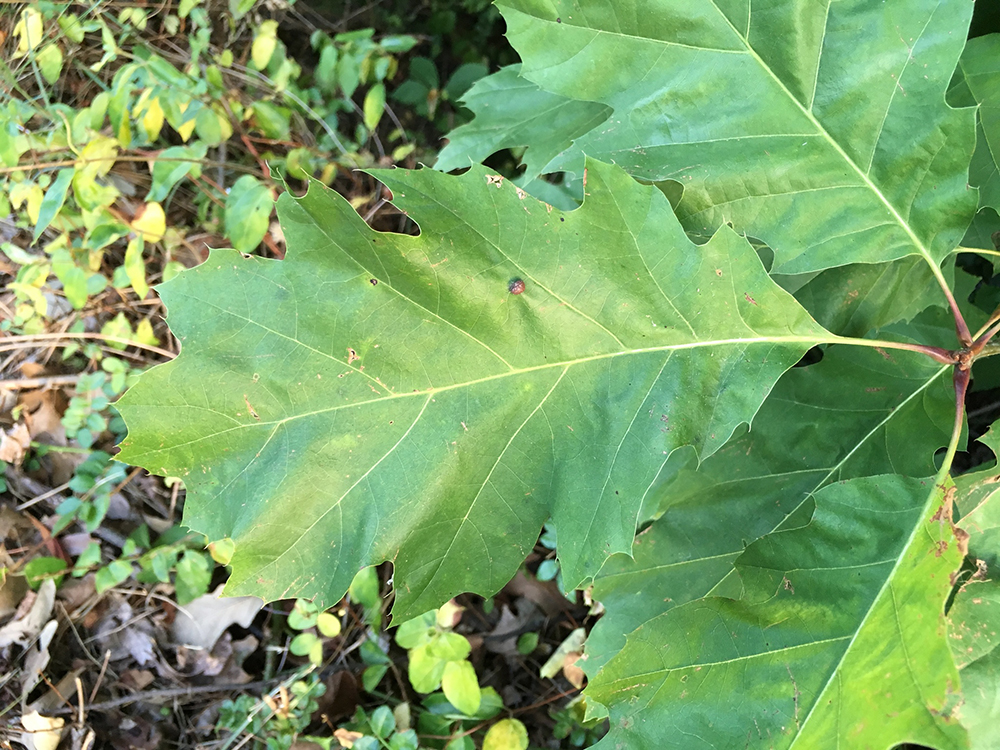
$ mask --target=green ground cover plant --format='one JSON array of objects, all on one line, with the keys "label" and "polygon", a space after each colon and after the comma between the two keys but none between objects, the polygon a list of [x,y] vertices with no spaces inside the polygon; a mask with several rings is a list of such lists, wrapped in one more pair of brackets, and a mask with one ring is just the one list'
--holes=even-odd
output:
[{"label": "green ground cover plant", "polygon": [[[449,74],[439,82],[425,57],[414,67],[407,55],[419,38],[363,28],[302,28],[288,3],[193,2],[150,8],[105,1],[87,5],[56,3],[13,4],[0,11],[0,451],[0,717],[0,741],[47,749],[70,729],[51,699],[73,692],[71,660],[84,657],[92,667],[82,672],[87,718],[100,743],[118,741],[117,726],[130,722],[183,747],[212,737],[232,746],[288,747],[304,735],[323,746],[340,746],[318,701],[334,668],[359,674],[355,707],[335,719],[359,744],[399,747],[433,747],[471,748],[497,721],[526,733],[520,721],[502,718],[503,700],[459,653],[470,641],[452,630],[414,646],[440,679],[416,678],[419,691],[408,680],[408,652],[385,633],[376,568],[362,570],[335,616],[304,599],[260,612],[246,643],[227,657],[228,633],[207,667],[170,628],[178,613],[204,604],[224,577],[231,546],[178,525],[185,490],[180,479],[154,480],[112,458],[126,429],[114,402],[148,364],[175,356],[177,347],[161,320],[152,286],[203,260],[211,243],[278,257],[285,246],[273,215],[276,168],[292,185],[311,176],[334,185],[371,218],[380,220],[379,184],[349,170],[364,165],[415,162],[439,126],[463,120],[455,101],[487,68],[483,61],[431,63]],[[534,708],[542,718],[562,690],[522,659],[534,681],[521,706],[552,688]],[[184,714],[215,681],[218,696],[195,725]],[[61,608],[50,619],[27,611],[33,600]],[[242,665],[250,654],[257,683],[244,687]],[[123,632],[131,647],[99,650]],[[46,682],[31,670],[48,658]],[[143,674],[155,656],[162,672]],[[196,653],[208,656],[213,643],[201,643]],[[199,681],[193,700],[183,686]],[[475,626],[488,632],[494,623],[481,619]],[[158,703],[165,690],[174,710]],[[542,627],[529,633],[537,647]]]},{"label": "green ground cover plant", "polygon": [[[416,618],[465,591],[491,596],[514,575],[547,521],[558,531],[558,567],[565,588],[589,588],[607,611],[587,643],[586,717],[610,716],[606,747],[887,747],[904,741],[942,749],[993,746],[995,691],[995,486],[991,470],[960,476],[956,459],[968,440],[965,405],[972,377],[979,392],[997,388],[991,340],[1000,327],[988,295],[970,272],[995,258],[999,67],[995,35],[966,41],[973,7],[963,0],[850,3],[507,1],[498,3],[522,63],[481,80],[467,95],[476,117],[442,157],[442,170],[480,161],[499,148],[526,147],[526,173],[518,184],[478,165],[458,176],[432,170],[372,172],[419,228],[418,236],[373,231],[346,200],[314,182],[304,195],[285,191],[276,204],[288,252],[281,262],[224,249],[160,287],[182,355],[144,374],[118,403],[130,430],[119,458],[186,483],[185,524],[234,548],[228,593],[311,599],[318,612],[339,602],[359,570],[388,560],[393,563],[394,618]],[[546,130],[512,118],[500,103],[523,95],[560,114]]]}]

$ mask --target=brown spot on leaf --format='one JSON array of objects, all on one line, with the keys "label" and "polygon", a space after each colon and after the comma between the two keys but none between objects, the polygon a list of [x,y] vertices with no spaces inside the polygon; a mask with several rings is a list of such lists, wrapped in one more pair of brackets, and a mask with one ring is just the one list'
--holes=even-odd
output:
[{"label": "brown spot on leaf", "polygon": [[956,541],[960,553],[964,558],[968,553],[968,548],[969,534],[963,529],[959,527],[954,527],[954,532]]},{"label": "brown spot on leaf", "polygon": [[246,394],[243,395],[245,402],[249,415],[253,418],[258,421],[261,419],[250,403]]}]

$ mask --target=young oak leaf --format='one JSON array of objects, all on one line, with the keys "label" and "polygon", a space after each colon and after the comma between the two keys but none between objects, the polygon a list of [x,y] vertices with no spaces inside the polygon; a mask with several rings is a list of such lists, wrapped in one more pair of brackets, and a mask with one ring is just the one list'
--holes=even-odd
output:
[{"label": "young oak leaf", "polygon": [[[635,182],[616,167],[589,161],[588,196],[582,208],[565,214],[524,196],[478,167],[457,178],[429,170],[377,172],[399,207],[421,225],[419,237],[373,232],[343,198],[315,183],[304,197],[281,196],[278,213],[289,248],[284,262],[214,250],[207,262],[160,287],[171,325],[184,347],[178,359],[147,372],[119,404],[130,430],[121,459],[186,481],[185,523],[212,539],[231,538],[235,547],[227,593],[314,599],[323,608],[339,600],[358,568],[390,559],[395,564],[396,616],[411,617],[468,590],[490,596],[513,575],[550,515],[559,529],[562,570],[569,587],[593,577],[610,554],[630,551],[641,504],[671,452],[688,444],[703,458],[720,449],[739,424],[750,421],[779,376],[816,342],[836,340],[768,277],[749,243],[725,227],[702,247],[689,242],[661,191]],[[524,283],[522,294],[508,292],[514,278]]]}]

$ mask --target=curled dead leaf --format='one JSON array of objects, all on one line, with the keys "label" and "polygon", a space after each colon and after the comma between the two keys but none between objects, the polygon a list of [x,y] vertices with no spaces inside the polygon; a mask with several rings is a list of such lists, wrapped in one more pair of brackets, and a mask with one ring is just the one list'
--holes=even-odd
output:
[{"label": "curled dead leaf", "polygon": [[28,428],[22,423],[14,425],[9,431],[0,431],[0,461],[19,466],[23,460],[25,453],[30,446],[31,440]]},{"label": "curled dead leaf", "polygon": [[563,663],[562,670],[564,676],[576,689],[582,689],[585,679],[585,675],[584,670],[576,664],[584,654],[577,652],[571,652],[566,655]]},{"label": "curled dead leaf", "polygon": [[334,731],[333,735],[342,748],[352,748],[355,742],[364,735],[361,733],[340,728]]},{"label": "curled dead leaf", "polygon": [[24,730],[21,734],[21,743],[31,750],[56,750],[61,738],[62,729],[66,721],[62,718],[42,716],[37,710],[23,715],[21,719],[21,724]]}]

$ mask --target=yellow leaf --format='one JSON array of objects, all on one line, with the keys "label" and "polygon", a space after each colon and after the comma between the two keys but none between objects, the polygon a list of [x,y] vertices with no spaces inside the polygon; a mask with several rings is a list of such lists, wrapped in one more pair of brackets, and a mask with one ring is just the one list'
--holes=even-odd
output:
[{"label": "yellow leaf", "polygon": [[61,48],[56,44],[49,44],[36,54],[36,61],[43,77],[49,84],[55,84],[61,76],[64,57]]},{"label": "yellow leaf", "polygon": [[141,119],[141,124],[146,136],[149,141],[153,141],[158,138],[164,122],[164,112],[160,104],[158,97],[153,97],[149,102],[147,107]]},{"label": "yellow leaf", "polygon": [[77,175],[85,179],[90,179],[106,175],[113,166],[118,153],[119,143],[115,139],[101,135],[96,135],[80,150],[77,167]]},{"label": "yellow leaf", "polygon": [[328,612],[321,612],[317,617],[317,627],[322,635],[331,638],[335,637],[341,633],[341,623],[335,616]]},{"label": "yellow leaf", "polygon": [[465,608],[456,604],[455,600],[450,600],[443,605],[436,613],[436,621],[439,627],[449,629],[456,627],[459,623]]},{"label": "yellow leaf", "polygon": [[131,226],[133,230],[141,234],[145,242],[157,242],[162,238],[166,230],[164,210],[158,202],[149,202],[137,212]]},{"label": "yellow leaf", "polygon": [[124,262],[125,272],[134,290],[141,300],[145,297],[149,288],[145,278],[145,267],[142,254],[144,247],[143,235],[131,239],[127,246]]},{"label": "yellow leaf", "polygon": [[15,184],[10,190],[9,199],[12,206],[15,210],[19,209],[24,203],[26,205],[25,209],[31,224],[37,224],[41,203],[44,197],[44,192],[39,186],[31,182],[21,182]]},{"label": "yellow leaf", "polygon": [[338,728],[333,734],[334,737],[338,742],[341,748],[353,748],[354,743],[365,735],[360,732],[353,731],[342,728]]},{"label": "yellow leaf", "polygon": [[493,725],[486,734],[482,746],[483,750],[526,750],[528,743],[527,731],[523,723],[516,719],[504,719]]},{"label": "yellow leaf", "polygon": [[220,130],[222,141],[226,141],[232,136],[233,130],[228,117],[221,105],[217,104],[213,104],[212,107],[219,121]]},{"label": "yellow leaf", "polygon": [[[184,142],[187,142],[193,133],[195,126],[195,120],[192,119],[175,128]],[[178,110],[182,115],[187,109],[190,102],[186,102],[179,105]]]},{"label": "yellow leaf", "polygon": [[[230,537],[222,539],[208,544],[208,550],[212,558],[221,565],[228,565],[230,562],[235,551],[235,545]],[[144,320],[141,322],[148,322]]]},{"label": "yellow leaf", "polygon": [[131,141],[131,123],[129,117],[122,117],[116,135],[118,142],[128,145]]},{"label": "yellow leaf", "polygon": [[39,45],[42,39],[43,31],[43,23],[41,13],[29,7],[21,13],[20,19],[13,29],[14,36],[18,37],[18,45],[13,55],[14,58],[22,57]]},{"label": "yellow leaf", "polygon": [[277,44],[276,34],[277,28],[277,21],[269,20],[261,23],[260,27],[253,43],[251,55],[255,67],[259,70],[264,70],[270,61]]},{"label": "yellow leaf", "polygon": [[140,343],[155,346],[160,344],[159,340],[154,334],[151,322],[147,319],[143,318],[138,323],[135,330],[134,340]]}]

